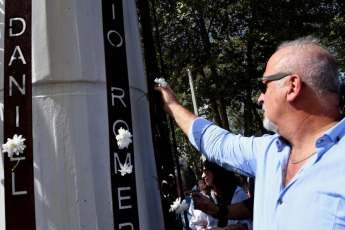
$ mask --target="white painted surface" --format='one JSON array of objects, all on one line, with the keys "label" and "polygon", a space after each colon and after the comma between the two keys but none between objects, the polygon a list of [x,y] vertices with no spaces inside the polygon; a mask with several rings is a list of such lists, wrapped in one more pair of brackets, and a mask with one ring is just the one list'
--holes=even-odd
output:
[{"label": "white painted surface", "polygon": [[[56,229],[60,230],[75,229],[105,230],[113,229],[112,203],[110,182],[109,143],[105,75],[101,1],[87,0],[71,0],[49,1],[39,0],[33,2],[32,32],[33,40],[32,52],[33,74],[33,135],[36,224],[39,230]],[[157,183],[154,179],[156,172],[151,136],[151,129],[148,103],[144,94],[147,90],[146,79],[144,72],[137,21],[135,0],[126,0],[124,3],[125,27],[131,99],[134,142],[135,166],[137,183],[140,229],[163,229],[163,219]],[[0,229],[4,229],[3,187],[0,183]],[[0,166],[0,181],[4,178],[2,160]],[[3,123],[1,122],[0,140],[3,140]],[[3,85],[1,89],[0,101],[3,101]]]},{"label": "white painted surface", "polygon": [[[3,88],[4,82],[3,83],[4,70],[4,62],[3,64],[4,56],[4,22],[5,20],[4,15],[4,10],[5,6],[3,1],[0,0],[0,144],[1,150],[0,152],[2,152],[3,137],[3,92],[4,86]],[[3,168],[4,168],[3,164],[4,154],[0,153],[0,228],[1,230],[5,229],[5,220],[4,189],[4,172]]]},{"label": "white painted surface", "polygon": [[148,101],[144,95],[147,91],[146,77],[144,73],[143,60],[140,42],[140,37],[138,29],[135,0],[124,0],[124,14],[128,67],[131,99],[132,119],[134,130],[134,145],[136,177],[137,193],[139,209],[139,214],[140,228],[144,230],[160,230],[164,229],[163,216],[158,185],[154,178],[157,177],[152,142],[151,126],[150,122],[149,107]]}]

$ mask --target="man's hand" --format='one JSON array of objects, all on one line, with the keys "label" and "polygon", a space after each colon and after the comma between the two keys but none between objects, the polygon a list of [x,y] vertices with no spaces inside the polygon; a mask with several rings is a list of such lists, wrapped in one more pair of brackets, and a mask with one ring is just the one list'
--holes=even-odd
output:
[{"label": "man's hand", "polygon": [[247,230],[249,229],[244,226],[239,224],[231,224],[233,225],[228,225],[223,228],[219,227],[211,228],[211,230]]},{"label": "man's hand", "polygon": [[[219,211],[219,208],[212,200],[205,196],[199,193],[196,192],[192,194],[195,209],[199,209],[205,213],[213,216],[217,216]],[[230,219],[237,220],[252,219],[253,214],[251,210],[247,208],[245,204],[243,202],[239,202],[227,206],[228,212],[227,218]]]},{"label": "man's hand", "polygon": [[218,214],[219,208],[211,199],[197,192],[193,192],[192,195],[195,209],[198,209],[205,213],[210,215],[215,216]]},{"label": "man's hand", "polygon": [[188,135],[188,131],[190,126],[197,117],[197,116],[192,113],[177,102],[174,92],[167,84],[166,88],[159,86],[155,86],[155,90],[161,93],[162,104],[163,110],[171,116],[186,135]]},{"label": "man's hand", "polygon": [[172,90],[168,84],[165,88],[158,85],[154,87],[155,90],[161,93],[162,98],[162,107],[165,112],[172,116],[173,116],[173,112],[170,107],[170,106],[179,105],[175,96],[175,94],[173,90]]}]

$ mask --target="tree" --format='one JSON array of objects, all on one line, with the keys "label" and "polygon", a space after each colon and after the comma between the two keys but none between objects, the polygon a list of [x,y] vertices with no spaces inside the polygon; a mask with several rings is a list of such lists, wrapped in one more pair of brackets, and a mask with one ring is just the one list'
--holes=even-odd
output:
[{"label": "tree", "polygon": [[[155,4],[154,13],[157,19],[155,27],[156,37],[156,42],[159,46],[161,59],[160,68],[164,68],[165,77],[174,89],[179,99],[184,105],[192,110],[191,100],[186,67],[190,63],[195,79],[195,88],[200,108],[203,108],[203,116],[213,121],[224,128],[247,136],[252,135],[260,135],[265,133],[262,123],[262,111],[256,102],[259,95],[257,84],[257,78],[262,76],[267,61],[280,42],[308,35],[313,35],[319,37],[324,45],[328,45],[340,62],[340,67],[344,70],[344,61],[345,53],[344,40],[345,28],[344,17],[345,13],[343,0],[311,0],[307,2],[295,0],[242,0],[238,1],[186,0],[156,0]],[[200,161],[200,156],[187,142],[184,136],[177,131],[178,146],[179,152],[185,156],[189,165],[193,165],[196,175],[201,175],[196,172]]]}]

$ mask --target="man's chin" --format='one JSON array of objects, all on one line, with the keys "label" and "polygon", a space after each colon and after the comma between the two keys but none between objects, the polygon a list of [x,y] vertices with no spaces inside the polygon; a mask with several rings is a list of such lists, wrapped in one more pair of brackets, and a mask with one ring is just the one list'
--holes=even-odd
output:
[{"label": "man's chin", "polygon": [[276,133],[278,133],[278,129],[277,125],[272,122],[265,116],[263,121],[263,125],[266,130]]}]

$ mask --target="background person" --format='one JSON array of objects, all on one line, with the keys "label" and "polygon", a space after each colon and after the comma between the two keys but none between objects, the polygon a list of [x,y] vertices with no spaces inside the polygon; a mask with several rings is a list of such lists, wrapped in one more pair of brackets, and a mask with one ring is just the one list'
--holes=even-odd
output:
[{"label": "background person", "polygon": [[[189,223],[189,226],[191,230],[196,230],[209,229],[215,226],[217,226],[217,223],[215,219],[211,216],[198,209],[195,209],[194,205],[194,201],[192,200],[188,211],[191,216]],[[211,191],[211,187],[206,185],[206,184],[203,180],[199,180],[198,184],[199,190],[199,192],[195,192],[206,199],[211,201],[210,199]]]},{"label": "background person", "polygon": [[[227,213],[227,206],[232,204],[241,202],[244,200],[248,199],[247,193],[240,187],[238,185],[238,181],[234,173],[225,169],[218,165],[207,160],[203,162],[203,172],[202,177],[205,181],[208,186],[211,186],[211,198],[221,211],[225,210],[225,213],[216,213],[218,214],[213,216],[218,219],[217,227],[224,227],[230,224],[241,224],[245,226],[249,229],[252,229],[252,221],[249,219],[245,219],[241,218],[241,220],[228,219]],[[198,208],[198,201],[196,205]]]}]

